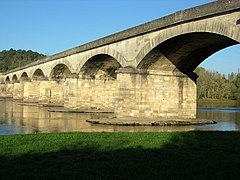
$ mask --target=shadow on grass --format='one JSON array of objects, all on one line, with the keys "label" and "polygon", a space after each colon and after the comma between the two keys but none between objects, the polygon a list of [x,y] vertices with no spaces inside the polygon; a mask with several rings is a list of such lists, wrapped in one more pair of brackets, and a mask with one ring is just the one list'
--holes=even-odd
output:
[{"label": "shadow on grass", "polygon": [[[166,143],[158,147],[146,147],[141,145],[141,142],[134,147],[128,147],[112,149],[103,148],[94,145],[87,147],[82,145],[80,140],[71,146],[63,146],[60,151],[40,154],[32,154],[11,158],[0,157],[0,179],[239,179],[240,175],[240,137],[238,132],[190,132],[186,133],[179,133],[175,135]],[[149,135],[149,141],[151,141],[151,135]]]}]

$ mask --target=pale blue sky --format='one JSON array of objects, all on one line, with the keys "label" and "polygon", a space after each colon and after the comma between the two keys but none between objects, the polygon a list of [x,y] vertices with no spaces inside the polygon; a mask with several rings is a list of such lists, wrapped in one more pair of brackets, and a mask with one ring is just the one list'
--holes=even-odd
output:
[{"label": "pale blue sky", "polygon": [[[213,0],[0,0],[0,15],[1,19],[0,30],[0,51],[11,48],[18,49],[32,50],[49,55],[55,54],[60,52],[83,44],[103,37],[126,29],[173,13],[177,11],[185,9],[210,2]],[[240,44],[217,53],[200,65],[208,69],[217,71],[222,73],[237,72],[240,67]]]}]

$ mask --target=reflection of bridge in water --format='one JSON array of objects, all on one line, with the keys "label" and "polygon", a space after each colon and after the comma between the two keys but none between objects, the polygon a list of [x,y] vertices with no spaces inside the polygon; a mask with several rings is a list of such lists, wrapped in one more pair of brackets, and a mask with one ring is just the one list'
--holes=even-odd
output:
[{"label": "reflection of bridge in water", "polygon": [[33,63],[21,68],[15,69],[2,74],[1,96],[37,102],[62,105],[68,108],[75,109],[110,109],[114,111],[117,117],[131,116],[138,117],[188,118],[196,118],[196,87],[195,83],[197,76],[193,71],[201,62],[214,53],[229,46],[240,43],[240,0],[234,0],[223,1],[219,0],[208,4],[178,12],[174,14],[149,22],[83,45],[46,58]]},{"label": "reflection of bridge in water", "polygon": [[[115,114],[111,113],[104,114],[76,113],[69,113],[53,112],[49,112],[47,107],[22,105],[17,102],[7,101],[0,101],[0,124],[4,124],[16,126],[24,126],[24,133],[41,132],[76,132],[74,131],[83,132],[103,132],[101,131],[110,132],[135,132],[152,131],[156,132],[161,131],[182,131],[193,130],[196,128],[193,126],[186,126],[178,127],[170,126],[166,127],[140,126],[118,126],[96,125],[92,125],[86,122],[87,119],[92,118],[110,118]],[[10,129],[13,134],[14,131]],[[16,133],[21,133],[23,132],[14,132]]]}]

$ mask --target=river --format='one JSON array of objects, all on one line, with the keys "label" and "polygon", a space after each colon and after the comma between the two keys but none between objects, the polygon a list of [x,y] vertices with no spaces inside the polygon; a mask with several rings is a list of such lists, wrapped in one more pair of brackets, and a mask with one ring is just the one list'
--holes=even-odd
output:
[{"label": "river", "polygon": [[101,113],[97,114],[85,113],[74,113],[52,112],[48,111],[50,107],[45,107],[37,106],[33,104],[24,104],[19,102],[15,102],[10,100],[0,100],[0,135],[20,134],[33,133],[66,132],[103,132],[101,131],[110,132],[126,132],[149,131],[153,131],[157,132],[164,131],[171,131],[208,130],[213,131],[217,130],[224,131],[233,131],[240,130],[240,108],[198,108],[197,118],[201,118],[214,120],[218,122],[217,124],[208,125],[188,126],[169,126],[165,127],[149,126],[133,126],[135,127],[125,126],[126,127],[118,126],[93,125],[86,122],[85,120],[92,118],[111,117],[115,115],[111,113]]}]

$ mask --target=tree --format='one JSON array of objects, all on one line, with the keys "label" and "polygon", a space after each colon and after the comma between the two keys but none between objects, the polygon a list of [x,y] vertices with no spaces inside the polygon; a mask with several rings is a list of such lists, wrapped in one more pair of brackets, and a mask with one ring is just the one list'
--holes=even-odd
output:
[{"label": "tree", "polygon": [[46,57],[46,56],[37,52],[34,52],[30,50],[27,51],[19,49],[20,50],[15,50],[11,48],[12,49],[0,51],[0,72],[5,72],[12,69],[23,66],[39,59]]}]

